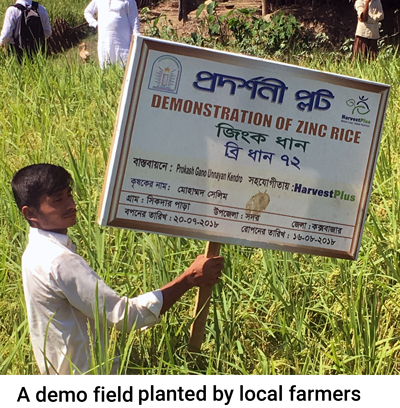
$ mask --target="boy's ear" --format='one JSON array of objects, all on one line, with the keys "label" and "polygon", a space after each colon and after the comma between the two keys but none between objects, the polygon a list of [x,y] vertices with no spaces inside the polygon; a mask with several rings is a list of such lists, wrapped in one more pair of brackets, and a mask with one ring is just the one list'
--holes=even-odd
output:
[{"label": "boy's ear", "polygon": [[28,206],[23,206],[21,209],[21,211],[25,218],[30,222],[37,222],[37,211],[34,207]]}]

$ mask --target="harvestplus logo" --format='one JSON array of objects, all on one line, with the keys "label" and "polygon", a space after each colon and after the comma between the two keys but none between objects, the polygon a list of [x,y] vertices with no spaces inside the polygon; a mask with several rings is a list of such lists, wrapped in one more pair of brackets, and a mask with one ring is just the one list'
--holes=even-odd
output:
[{"label": "harvestplus logo", "polygon": [[371,111],[367,102],[369,99],[363,96],[359,96],[357,101],[354,99],[350,99],[346,101],[346,105],[351,109],[351,117],[346,114],[342,114],[341,122],[364,126],[369,127],[371,122],[364,117]]},{"label": "harvestplus logo", "polygon": [[355,112],[360,115],[365,115],[369,113],[370,111],[369,107],[367,103],[368,99],[363,96],[359,96],[359,100],[356,104],[356,102],[354,99],[350,99],[346,102],[347,106],[352,107],[352,114],[354,115]]}]

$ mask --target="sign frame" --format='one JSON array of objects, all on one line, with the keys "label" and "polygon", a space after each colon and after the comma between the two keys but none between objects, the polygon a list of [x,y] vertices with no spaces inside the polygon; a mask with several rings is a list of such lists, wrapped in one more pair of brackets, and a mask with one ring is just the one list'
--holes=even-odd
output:
[{"label": "sign frame", "polygon": [[282,244],[274,242],[239,239],[222,236],[215,231],[202,231],[198,229],[137,220],[118,218],[117,214],[124,174],[130,151],[130,146],[139,106],[141,89],[146,71],[146,64],[149,53],[153,50],[173,55],[186,56],[204,60],[221,62],[245,69],[251,63],[252,67],[264,65],[266,60],[175,43],[141,36],[137,36],[129,56],[125,73],[106,173],[98,215],[98,221],[100,225],[137,230],[153,233],[191,238],[223,243],[257,247],[348,259],[356,259],[358,255],[372,187],[372,183],[378,154],[385,114],[389,96],[390,86],[331,73],[327,73],[272,61],[266,61],[277,70],[283,66],[288,73],[292,72],[299,78],[310,79],[351,88],[359,91],[372,92],[380,95],[379,104],[374,125],[372,140],[366,165],[362,190],[360,197],[350,250],[342,251],[290,243]]}]

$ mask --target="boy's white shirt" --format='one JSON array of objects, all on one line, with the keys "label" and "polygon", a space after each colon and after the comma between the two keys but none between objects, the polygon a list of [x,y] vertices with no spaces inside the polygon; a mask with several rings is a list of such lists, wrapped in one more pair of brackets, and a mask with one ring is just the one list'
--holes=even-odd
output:
[{"label": "boy's white shirt", "polygon": [[44,348],[46,348],[47,366],[50,374],[68,374],[72,373],[77,374],[86,372],[89,368],[90,355],[88,329],[88,319],[93,334],[94,326],[95,291],[98,284],[99,322],[103,321],[103,304],[105,303],[106,318],[109,326],[116,325],[117,329],[122,329],[126,305],[128,314],[127,329],[151,326],[158,322],[163,300],[161,290],[144,294],[134,298],[121,297],[101,280],[84,259],[75,253],[75,247],[67,235],[50,232],[31,227],[28,244],[22,258],[23,283],[31,338],[34,353],[41,373],[46,374]]}]

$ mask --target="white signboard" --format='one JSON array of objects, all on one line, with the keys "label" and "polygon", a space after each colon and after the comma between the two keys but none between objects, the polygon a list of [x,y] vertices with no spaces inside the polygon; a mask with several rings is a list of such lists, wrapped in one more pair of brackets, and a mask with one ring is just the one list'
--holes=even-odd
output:
[{"label": "white signboard", "polygon": [[153,39],[138,36],[127,66],[99,214],[99,224],[213,241],[352,259],[357,258],[368,202],[390,86],[275,62]]}]

